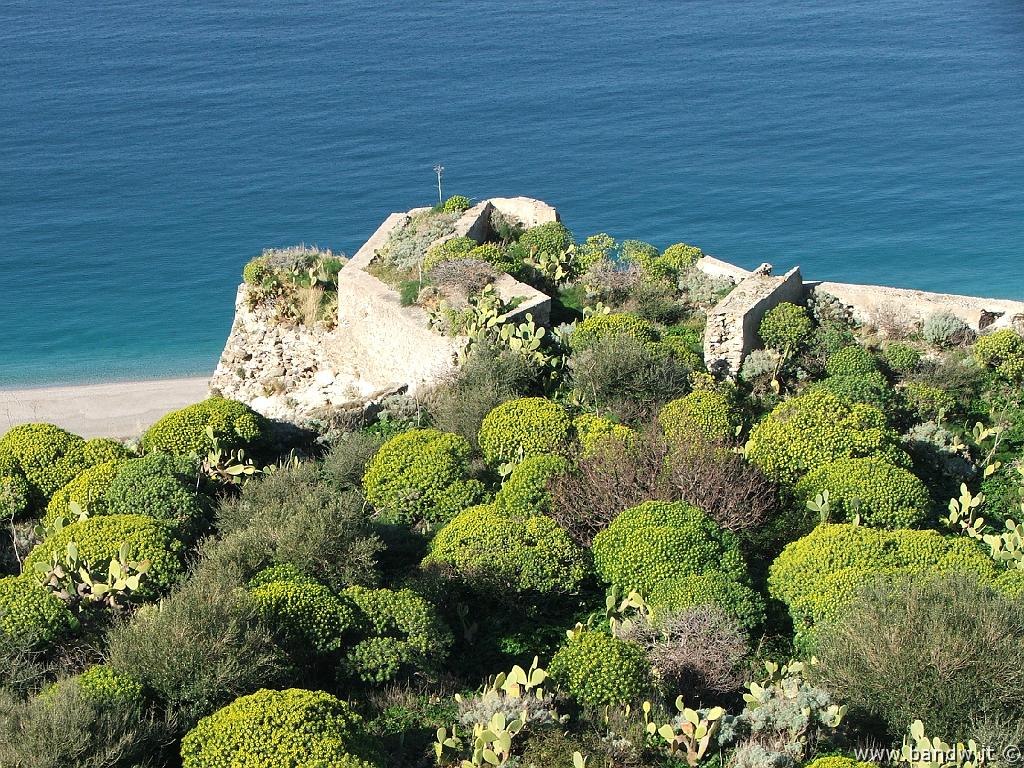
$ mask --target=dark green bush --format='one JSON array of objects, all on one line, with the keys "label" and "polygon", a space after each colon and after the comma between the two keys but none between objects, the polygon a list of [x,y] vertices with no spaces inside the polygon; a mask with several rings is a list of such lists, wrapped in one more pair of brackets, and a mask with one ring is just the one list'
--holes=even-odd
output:
[{"label": "dark green bush", "polygon": [[205,400],[167,414],[145,432],[142,441],[146,451],[160,451],[180,456],[195,454],[204,455],[212,449],[212,444],[205,431],[208,426],[213,428],[215,436],[223,450],[247,449],[261,449],[268,437],[268,421],[244,403],[219,397],[212,397]]},{"label": "dark green bush", "polygon": [[957,408],[957,402],[955,397],[944,389],[917,382],[906,382],[901,388],[901,394],[908,410],[914,419],[918,422],[937,421],[944,417],[954,414]]},{"label": "dark green bush", "polygon": [[190,580],[156,607],[145,607],[136,612],[131,621],[115,626],[110,634],[108,656],[111,668],[140,682],[157,696],[168,711],[174,712],[180,727],[186,731],[198,720],[237,697],[267,686],[283,684],[286,660],[263,625],[249,595],[234,582],[199,576]]},{"label": "dark green bush", "polygon": [[919,578],[883,579],[869,582],[849,605],[842,619],[820,635],[818,678],[837,698],[859,712],[885,721],[891,735],[897,739],[914,719],[922,719],[929,734],[940,734],[948,742],[976,737],[973,724],[991,716],[1020,723],[1024,718],[1024,702],[1019,695],[1024,683],[1024,603],[1000,595],[975,579],[948,575]]},{"label": "dark green bush", "polygon": [[562,686],[580,703],[593,706],[620,705],[634,702],[646,694],[651,685],[650,667],[644,650],[637,645],[597,632],[583,631],[559,650],[552,659],[548,669],[553,681]]},{"label": "dark green bush", "polygon": [[894,342],[886,345],[883,350],[884,359],[892,371],[904,375],[914,372],[921,363],[921,354],[915,348],[905,344]]},{"label": "dark green bush", "polygon": [[125,461],[119,465],[106,493],[109,514],[135,514],[149,516],[167,523],[184,538],[188,539],[198,534],[209,523],[211,500],[197,491],[197,468],[192,460],[161,453],[151,453],[142,458]]},{"label": "dark green bush", "polygon": [[369,589],[353,586],[345,591],[344,596],[353,602],[359,612],[363,630],[361,638],[348,652],[346,667],[354,675],[365,682],[383,683],[405,675],[438,673],[446,659],[453,639],[450,631],[427,600],[410,590]]},{"label": "dark green bush", "polygon": [[880,371],[873,371],[869,373],[830,376],[814,385],[810,391],[823,390],[830,392],[850,404],[862,403],[876,408],[889,415],[892,411],[896,394]]},{"label": "dark green bush", "polygon": [[361,740],[362,720],[346,703],[325,692],[289,688],[281,691],[264,689],[240,698],[202,720],[182,739],[181,752],[183,768],[270,768],[274,766],[330,766],[334,768],[372,768],[371,764],[353,755],[350,749]]},{"label": "dark green bush", "polygon": [[780,404],[752,430],[747,449],[747,457],[776,482],[793,483],[809,471],[836,459],[858,457],[879,457],[899,466],[906,466],[910,461],[899,446],[899,436],[887,427],[885,414],[873,407],[863,404],[851,404],[830,392],[818,390],[802,396],[792,398]]},{"label": "dark green bush", "polygon": [[623,511],[608,527],[595,536],[592,547],[596,571],[605,582],[619,586],[624,591],[636,590],[647,596],[663,581],[670,578],[694,576],[717,570],[736,581],[744,583],[747,579],[746,566],[733,533],[721,528],[700,510],[684,502],[657,502],[651,501]]},{"label": "dark green bush", "polygon": [[426,523],[432,525],[444,524],[459,512],[475,503],[483,495],[484,489],[480,481],[469,478],[471,446],[463,437],[430,429],[415,429],[398,435],[385,442],[367,465],[363,483],[366,498],[386,520],[411,524]]},{"label": "dark green bush", "polygon": [[27,481],[18,461],[10,454],[0,453],[0,512],[6,520],[18,520],[24,518],[30,511],[31,492]]},{"label": "dark green bush", "polygon": [[568,448],[571,431],[571,419],[563,406],[540,397],[531,397],[507,401],[493,409],[484,419],[479,432],[479,443],[486,461],[494,467],[504,463],[516,463],[527,457],[540,454],[560,453]]},{"label": "dark green bush", "polygon": [[882,460],[870,458],[843,458],[814,469],[798,482],[794,490],[797,502],[801,504],[814,499],[816,495],[827,491],[830,508],[830,519],[839,522],[851,521],[857,513],[863,523],[871,527],[892,529],[918,527],[928,520],[931,503],[928,490],[922,481],[906,469],[894,466]]},{"label": "dark green bush", "polygon": [[431,544],[431,550],[423,565],[439,567],[454,575],[461,575],[467,579],[518,591],[577,593],[588,573],[585,554],[552,519],[538,514],[518,521],[496,513],[493,507],[484,505],[470,508],[461,513],[437,533]]},{"label": "dark green bush", "polygon": [[77,546],[79,558],[95,570],[104,571],[112,558],[117,557],[120,547],[127,543],[130,559],[150,561],[150,566],[135,595],[142,599],[153,599],[167,592],[179,579],[184,571],[182,543],[168,525],[150,517],[128,514],[111,514],[86,519],[66,526],[35,547],[25,559],[24,567],[25,573],[33,573],[37,563],[49,565],[53,552],[63,558],[68,543],[73,542]]},{"label": "dark green bush", "polygon": [[813,321],[806,308],[787,302],[782,302],[765,314],[760,324],[758,334],[766,346],[782,351],[794,351],[809,341],[814,328]]}]

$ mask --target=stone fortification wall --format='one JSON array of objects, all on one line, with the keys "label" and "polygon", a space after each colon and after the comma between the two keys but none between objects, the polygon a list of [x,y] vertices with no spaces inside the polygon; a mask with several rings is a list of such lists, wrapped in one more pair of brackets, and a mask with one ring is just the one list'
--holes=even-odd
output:
[{"label": "stone fortification wall", "polygon": [[746,355],[760,344],[757,332],[762,318],[767,311],[782,302],[802,303],[804,299],[804,290],[799,268],[794,268],[783,276],[777,277],[766,274],[749,274],[718,304],[708,314],[704,340],[704,354],[708,370],[714,373],[732,377],[737,374]]},{"label": "stone fortification wall", "polygon": [[[390,215],[339,272],[337,325],[332,328],[282,325],[275,320],[272,307],[249,308],[245,284],[238,287],[232,330],[210,383],[211,390],[248,403],[268,417],[294,422],[320,417],[323,410],[365,411],[395,392],[416,392],[453,370],[468,339],[447,337],[430,330],[427,313],[418,306],[402,306],[398,292],[365,271],[394,229],[403,225],[423,208]],[[490,214],[495,209],[520,220],[527,227],[558,219],[557,211],[543,202],[521,197],[485,200],[464,213],[450,236],[467,236],[482,242],[490,235]],[[520,299],[518,307],[507,315],[507,321],[520,322],[529,312],[538,324],[548,324],[551,297],[504,274],[494,284],[503,300]]]}]

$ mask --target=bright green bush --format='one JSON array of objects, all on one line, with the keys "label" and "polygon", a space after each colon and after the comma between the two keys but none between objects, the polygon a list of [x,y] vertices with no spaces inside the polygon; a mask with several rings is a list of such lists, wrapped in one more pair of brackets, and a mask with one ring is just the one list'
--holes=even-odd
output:
[{"label": "bright green bush", "polygon": [[604,581],[618,586],[625,591],[635,590],[646,596],[662,581],[674,577],[688,577],[719,570],[726,576],[740,582],[747,581],[746,567],[734,535],[720,527],[700,510],[684,502],[671,503],[651,501],[623,511],[607,528],[595,536],[592,549],[596,570]]},{"label": "bright green bush", "polygon": [[442,524],[483,496],[484,489],[480,481],[468,477],[472,450],[469,442],[460,436],[431,429],[415,429],[400,434],[387,441],[369,462],[363,478],[363,486],[367,499],[386,519],[408,523]]},{"label": "bright green bush", "polygon": [[77,503],[90,516],[106,514],[108,509],[107,493],[123,461],[108,461],[86,469],[73,480],[54,494],[50,500],[43,518],[44,527],[53,528],[59,520],[75,521],[77,517],[72,513],[70,506],[72,502]]},{"label": "bright green bush", "polygon": [[916,349],[908,345],[900,343],[890,343],[884,347],[883,354],[886,362],[891,370],[897,373],[906,374],[913,372],[920,365],[921,355]]},{"label": "bright green bush", "polygon": [[72,480],[77,473],[73,470],[69,471],[62,459],[69,455],[76,455],[76,449],[80,449],[85,443],[83,439],[51,424],[38,423],[15,426],[0,439],[0,456],[7,456],[16,463],[28,484],[31,506],[36,509],[42,509],[54,492]]},{"label": "bright green bush", "polygon": [[622,443],[626,443],[636,436],[636,432],[627,426],[619,424],[607,418],[584,412],[572,420],[573,428],[579,447],[580,455],[585,456],[593,455],[603,444],[607,444],[611,441]]},{"label": "bright green bush", "polygon": [[550,453],[560,453],[568,447],[572,424],[570,417],[562,405],[537,397],[528,397],[508,401],[494,408],[484,419],[479,432],[479,443],[486,461],[493,466],[508,462],[517,462],[529,456]]},{"label": "bright green bush", "polygon": [[856,759],[840,756],[827,757],[819,758],[808,764],[807,768],[877,768],[876,764],[857,761]]},{"label": "bright green bush", "polygon": [[268,265],[266,256],[260,256],[250,260],[245,265],[242,272],[243,282],[250,286],[259,287],[271,274],[271,270]]},{"label": "bright green bush", "polygon": [[580,322],[570,335],[570,345],[575,349],[583,348],[613,336],[625,335],[641,342],[653,342],[657,339],[657,335],[651,323],[635,315],[626,313],[612,313],[608,314],[594,314]]},{"label": "bright green bush", "polygon": [[550,513],[552,500],[547,485],[551,479],[570,470],[571,463],[563,457],[550,454],[538,454],[527,458],[518,464],[503,484],[494,501],[495,510],[500,514],[518,519],[526,518],[533,515]]},{"label": "bright green bush", "polygon": [[151,599],[165,592],[178,581],[183,572],[183,546],[166,524],[147,516],[127,514],[111,514],[86,519],[66,526],[36,546],[25,559],[24,568],[25,573],[33,573],[36,563],[49,564],[52,552],[64,556],[68,542],[74,542],[78,548],[79,558],[96,570],[105,570],[110,560],[116,557],[122,544],[127,544],[130,558],[137,561],[149,560],[151,565],[136,595],[144,599]]},{"label": "bright green bush", "polygon": [[471,201],[468,197],[461,195],[453,195],[444,201],[441,207],[442,213],[459,213],[469,209],[472,205]]},{"label": "bright green bush", "polygon": [[1024,570],[1014,568],[1005,571],[999,574],[994,583],[996,589],[1007,596],[1014,599],[1019,599],[1024,596]]},{"label": "bright green bush", "polygon": [[291,688],[280,691],[263,689],[238,699],[203,720],[181,740],[182,768],[280,768],[284,766],[320,766],[334,768],[372,768],[371,764],[351,755],[349,746],[360,738],[362,720],[346,703],[325,692]]},{"label": "bright green bush", "polygon": [[789,544],[770,566],[768,583],[770,595],[787,604],[798,632],[805,632],[824,622],[832,621],[840,616],[866,580],[879,575],[895,576],[901,573],[930,573],[969,572],[988,582],[994,581],[996,574],[994,562],[968,537],[946,537],[933,530],[882,530],[846,524],[823,524],[803,538]]},{"label": "bright green bush", "polygon": [[126,461],[120,464],[106,494],[109,512],[113,514],[137,514],[155,518],[172,526],[175,531],[187,538],[199,533],[209,517],[209,501],[196,490],[196,467],[190,459],[161,453],[151,453],[141,458]]},{"label": "bright green bush", "polygon": [[277,635],[286,649],[298,656],[327,654],[340,648],[345,634],[353,630],[356,623],[356,612],[350,601],[341,599],[328,588],[311,578],[304,578],[293,568],[279,567],[257,574],[249,585],[251,598],[263,620]]},{"label": "bright green bush", "polygon": [[906,382],[900,390],[907,408],[918,422],[938,421],[941,414],[948,416],[957,409],[957,399],[949,392],[941,388],[918,382]]},{"label": "bright green bush", "polygon": [[559,650],[553,657],[548,667],[548,671],[553,681],[564,688],[580,703],[593,706],[619,705],[634,702],[646,694],[651,685],[650,666],[643,649],[636,645],[599,632],[583,631]]},{"label": "bright green bush", "polygon": [[892,409],[895,393],[881,372],[876,370],[868,373],[830,376],[815,384],[810,391],[824,390],[830,392],[846,402],[852,404],[860,403],[874,407],[886,413]]},{"label": "bright green bush", "polygon": [[666,248],[661,255],[660,259],[676,270],[682,270],[695,264],[699,259],[703,258],[704,254],[700,248],[683,243],[676,243]]},{"label": "bright green bush", "polygon": [[31,493],[28,483],[17,460],[9,454],[0,453],[0,513],[6,519],[19,519],[29,514]]},{"label": "bright green bush", "polygon": [[810,338],[814,328],[813,321],[806,308],[787,302],[783,302],[764,314],[758,332],[761,339],[766,346],[782,351],[788,350],[791,352],[806,343]]},{"label": "bright green bush", "polygon": [[666,353],[693,371],[702,371],[706,368],[702,352],[695,351],[687,340],[682,337],[665,335],[657,342],[652,345],[658,352]]},{"label": "bright green bush", "polygon": [[98,664],[89,668],[74,678],[78,686],[90,698],[103,705],[115,707],[128,707],[140,704],[143,699],[143,687],[141,683],[128,675],[114,671],[111,667],[104,664]]},{"label": "bright green bush", "polygon": [[815,498],[817,494],[828,491],[830,511],[833,521],[850,521],[858,513],[863,524],[873,527],[891,529],[919,527],[927,521],[931,504],[928,490],[922,481],[906,469],[894,466],[883,460],[868,457],[840,459],[821,466],[810,472],[796,484],[794,492],[799,504]]},{"label": "bright green bush", "polygon": [[826,361],[826,372],[831,376],[848,376],[875,373],[878,369],[877,359],[867,349],[858,345],[851,345],[836,350]]},{"label": "bright green bush", "polygon": [[979,337],[974,346],[973,351],[975,359],[980,365],[993,370],[1002,377],[1012,382],[1019,383],[1024,377],[1024,339],[1012,329],[1004,329]]},{"label": "bright green bush", "polygon": [[499,514],[492,506],[483,505],[466,509],[438,532],[431,543],[431,552],[424,561],[425,566],[436,566],[476,581],[517,591],[556,592],[577,593],[588,573],[585,554],[551,518],[538,515],[520,521]]},{"label": "bright green bush", "polygon": [[244,449],[248,450],[261,447],[267,437],[269,426],[267,420],[244,403],[219,397],[213,397],[167,414],[145,432],[142,441],[146,451],[160,451],[180,456],[195,454],[204,455],[213,448],[206,432],[207,425],[212,427],[222,450]]},{"label": "bright green bush", "polygon": [[441,263],[469,258],[469,253],[478,245],[476,241],[468,237],[452,237],[429,248],[424,258],[422,268],[424,274],[428,274]]},{"label": "bright green bush", "polygon": [[451,633],[428,601],[411,590],[370,589],[362,587],[350,587],[343,595],[354,602],[360,614],[360,625],[363,629],[362,639],[347,653],[347,665],[351,673],[365,682],[384,683],[401,675],[438,671],[446,658],[453,640]]},{"label": "bright green bush", "polygon": [[713,390],[696,390],[679,399],[671,401],[662,408],[659,414],[659,423],[670,442],[688,444],[705,441],[726,442],[732,439],[740,422],[740,415],[730,399],[720,392]]},{"label": "bright green bush", "polygon": [[573,242],[571,234],[564,224],[557,222],[547,222],[530,228],[523,233],[519,240],[519,244],[526,249],[528,253],[559,255],[569,247]]},{"label": "bright green bush", "polygon": [[83,469],[110,461],[122,461],[131,457],[129,450],[120,442],[106,438],[94,438],[86,441],[79,449]]},{"label": "bright green bush", "polygon": [[30,575],[0,578],[0,634],[17,645],[27,645],[37,649],[42,649],[71,635],[78,628],[78,622],[65,604],[39,583]]},{"label": "bright green bush", "polygon": [[648,274],[654,263],[660,256],[659,250],[652,244],[637,240],[623,240],[620,249],[620,258],[622,262],[635,265]]},{"label": "bright green bush", "polygon": [[910,460],[901,449],[898,435],[886,426],[886,416],[876,408],[862,404],[851,404],[828,391],[817,390],[810,393],[784,401],[753,429],[747,447],[747,457],[770,478],[778,482],[792,484],[809,471],[836,459],[869,456],[885,459],[899,466],[907,466]]},{"label": "bright green bush", "polygon": [[711,570],[698,575],[668,578],[657,583],[646,599],[653,612],[655,625],[659,623],[661,617],[693,606],[714,605],[736,621],[746,632],[752,633],[765,622],[765,604],[763,598],[749,586],[717,571]]}]

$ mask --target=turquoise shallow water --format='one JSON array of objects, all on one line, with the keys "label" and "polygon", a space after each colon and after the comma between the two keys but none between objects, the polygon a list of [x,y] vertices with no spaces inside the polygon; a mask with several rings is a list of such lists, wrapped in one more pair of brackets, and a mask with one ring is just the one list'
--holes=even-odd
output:
[{"label": "turquoise shallow water", "polygon": [[683,239],[739,264],[802,265],[806,276],[1024,299],[1020,254],[1024,241],[1024,9],[1017,0],[898,0],[563,2],[383,4],[298,2],[88,2],[69,4],[8,0],[0,13],[0,386],[207,373],[212,369],[230,324],[234,289],[242,264],[263,247],[306,241],[352,253],[389,211],[431,202],[436,162],[446,165],[446,190],[476,197],[527,194],[555,203],[578,236],[602,230],[663,245]]}]

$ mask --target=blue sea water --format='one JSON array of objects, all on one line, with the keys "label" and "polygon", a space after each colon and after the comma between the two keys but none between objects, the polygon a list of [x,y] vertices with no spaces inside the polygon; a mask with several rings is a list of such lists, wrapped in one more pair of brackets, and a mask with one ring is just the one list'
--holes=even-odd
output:
[{"label": "blue sea water", "polygon": [[476,197],[525,194],[549,200],[579,236],[601,231],[664,245],[684,239],[737,264],[801,265],[806,276],[1024,299],[1024,5],[1018,0],[648,0],[386,3],[324,2],[206,2],[0,0],[0,387],[211,372],[230,325],[241,265],[263,248],[305,241],[352,253],[388,212],[430,203],[436,193],[432,165],[444,164],[446,192]]}]

